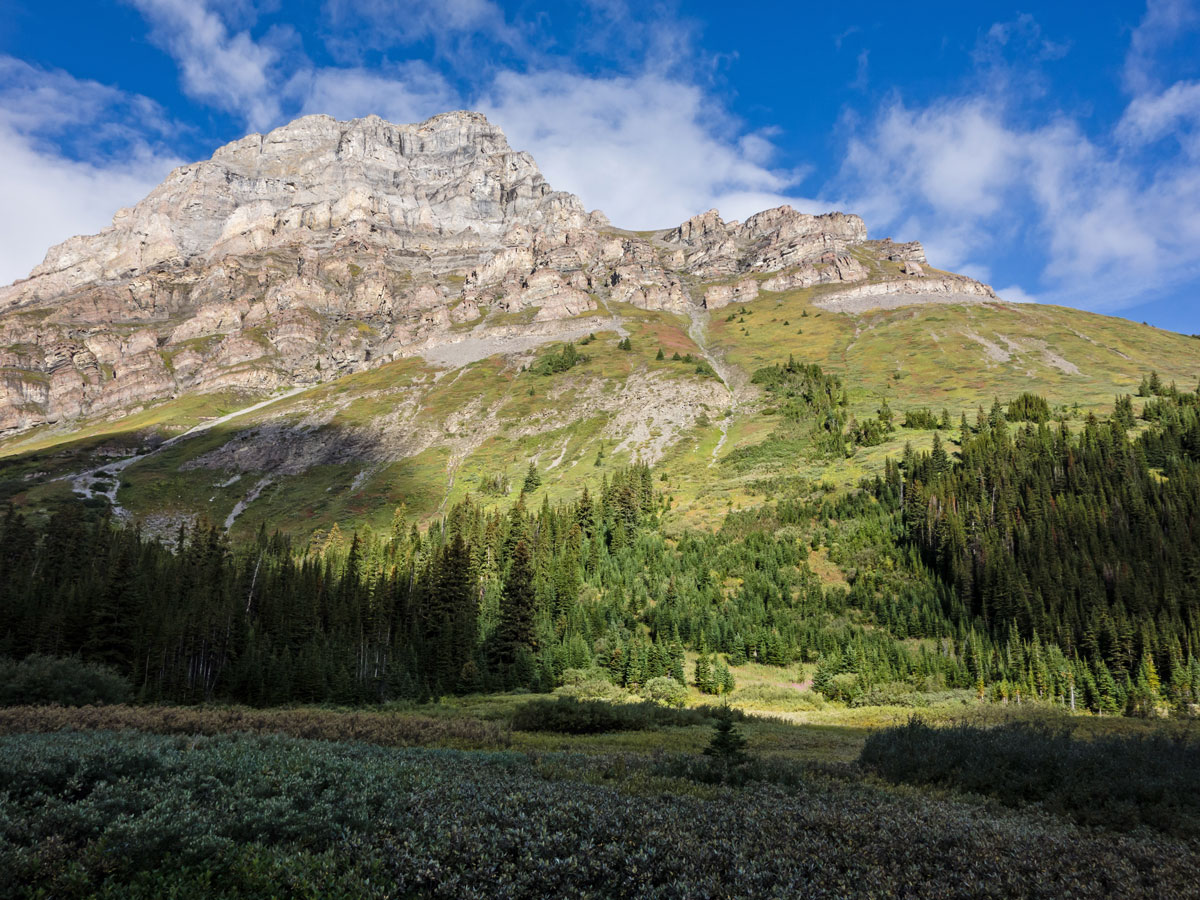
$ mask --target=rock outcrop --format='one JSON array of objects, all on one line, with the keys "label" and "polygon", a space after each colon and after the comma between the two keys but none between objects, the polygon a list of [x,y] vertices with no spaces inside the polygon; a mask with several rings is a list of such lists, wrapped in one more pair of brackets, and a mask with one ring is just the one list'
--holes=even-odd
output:
[{"label": "rock outcrop", "polygon": [[944,275],[938,276],[886,281],[861,284],[825,297],[815,303],[822,308],[838,312],[859,313],[874,309],[888,309],[923,303],[957,304],[999,301],[998,297],[990,287],[963,276]]},{"label": "rock outcrop", "polygon": [[606,302],[683,313],[752,300],[760,290],[785,291],[824,285],[846,285],[845,309],[865,301],[889,305],[916,297],[989,299],[991,290],[972,282],[927,278],[921,245],[868,240],[863,220],[848,214],[809,215],[784,206],[727,224],[714,209],[671,229],[641,235],[614,228],[600,212],[587,213],[576,196],[551,189],[529,154],[512,150],[502,131],[478,113],[453,111],[418,124],[395,125],[374,117],[344,122],[316,115],[223,146],[208,160],[178,168],[137,206],[117,212],[112,225],[95,235],[75,237],[53,248],[28,278],[0,290],[0,432],[128,409],[188,392],[232,388],[256,391],[328,379],[409,354],[445,360],[438,348],[467,340],[485,347],[491,335],[518,342],[514,327],[541,341],[579,332]]}]

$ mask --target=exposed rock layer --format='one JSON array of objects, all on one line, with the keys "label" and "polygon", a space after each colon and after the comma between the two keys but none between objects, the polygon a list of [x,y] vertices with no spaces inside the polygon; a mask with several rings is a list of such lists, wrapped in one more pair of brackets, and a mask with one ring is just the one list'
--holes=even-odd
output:
[{"label": "exposed rock layer", "polygon": [[759,293],[833,284],[850,286],[845,304],[891,305],[923,298],[991,299],[991,289],[965,279],[926,278],[921,245],[869,241],[863,220],[848,214],[806,215],[785,206],[727,224],[714,209],[670,230],[640,235],[615,229],[600,212],[587,213],[576,196],[551,190],[530,155],[512,150],[502,132],[478,113],[454,112],[413,125],[393,125],[375,117],[343,122],[322,116],[305,117],[265,135],[252,135],[219,149],[210,160],[178,168],[137,206],[119,211],[108,229],[54,246],[28,279],[0,289],[0,432],[130,408],[185,392],[229,388],[258,391],[329,378],[417,352],[436,358],[442,345],[528,328],[541,341],[577,332],[579,319],[611,301],[682,313],[753,299]]}]

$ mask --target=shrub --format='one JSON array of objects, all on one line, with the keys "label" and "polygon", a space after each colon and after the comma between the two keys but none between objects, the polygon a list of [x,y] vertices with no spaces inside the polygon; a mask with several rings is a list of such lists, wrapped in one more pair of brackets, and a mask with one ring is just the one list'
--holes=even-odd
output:
[{"label": "shrub", "polygon": [[86,731],[133,730],[166,735],[215,735],[234,732],[326,740],[353,740],[393,747],[448,745],[472,747],[507,747],[512,737],[497,724],[466,717],[435,717],[388,712],[344,711],[308,708],[261,710],[243,707],[197,708],[173,707],[87,706],[76,708],[26,706],[0,709],[0,735],[54,732],[66,729]]},{"label": "shrub", "polygon": [[573,343],[568,342],[560,352],[556,353],[552,352],[542,356],[529,370],[536,375],[546,376],[567,371],[576,365],[586,362],[588,357],[578,353]]},{"label": "shrub", "polygon": [[1042,396],[1025,391],[1009,403],[1005,417],[1010,421],[1026,421],[1038,424],[1047,422],[1051,417],[1051,411],[1047,400]]},{"label": "shrub", "polygon": [[86,663],[76,658],[56,658],[39,655],[32,655],[18,661],[0,658],[0,706],[9,706],[55,704],[65,706],[78,706],[121,703],[127,701],[131,694],[131,687],[125,679],[106,667]]},{"label": "shrub", "polygon": [[685,705],[688,695],[687,688],[674,679],[668,676],[659,676],[649,680],[643,688],[643,695],[649,700],[672,707],[681,708]]},{"label": "shrub", "polygon": [[0,738],[0,896],[129,898],[418,897],[738,897],[1178,897],[1194,895],[1200,868],[1192,843],[1160,836],[1092,834],[1035,814],[997,812],[979,804],[817,778],[802,782],[798,765],[766,758],[737,769],[754,775],[740,787],[692,788],[676,772],[713,782],[707,758],[696,754],[648,759],[632,755],[524,754],[395,749],[258,737],[176,738],[150,735],[54,734]]},{"label": "shrub", "polygon": [[570,697],[580,700],[597,700],[620,701],[628,698],[628,693],[613,683],[605,672],[599,669],[566,669],[562,677],[563,685],[555,691],[556,695]]},{"label": "shrub", "polygon": [[[633,703],[610,703],[599,701],[578,700],[568,696],[560,696],[554,699],[539,699],[524,704],[515,711],[512,722],[513,730],[570,734],[590,734],[617,731],[651,730],[663,727],[702,725],[721,711],[719,707],[702,707],[690,709],[676,709],[662,706],[652,701]],[[747,718],[744,712],[734,710],[729,713],[739,720]]]},{"label": "shrub", "polygon": [[903,427],[912,429],[933,430],[939,428],[939,420],[931,410],[926,408],[907,409]]},{"label": "shrub", "polygon": [[787,712],[795,712],[822,709],[825,705],[825,700],[820,693],[812,690],[804,691],[788,686],[758,683],[739,688],[732,694],[732,698],[738,705]]},{"label": "shrub", "polygon": [[853,707],[880,706],[896,706],[910,708],[920,708],[929,706],[929,699],[912,684],[905,682],[891,682],[875,686],[853,698],[849,704]]},{"label": "shrub", "polygon": [[870,733],[860,757],[860,764],[891,781],[950,787],[999,798],[1007,806],[1035,802],[1050,810],[1068,816],[1080,824],[1127,830],[1143,825],[1183,837],[1200,837],[1200,744],[1192,738],[1159,735],[1148,737],[1107,736],[1088,740],[1076,739],[1068,730],[1037,723],[1017,722],[989,728],[962,724],[951,727],[933,727],[915,717],[906,725]]}]

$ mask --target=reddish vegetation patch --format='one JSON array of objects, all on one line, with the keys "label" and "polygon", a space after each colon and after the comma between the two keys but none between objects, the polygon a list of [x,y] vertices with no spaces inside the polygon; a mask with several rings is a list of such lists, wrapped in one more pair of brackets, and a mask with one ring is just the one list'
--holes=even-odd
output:
[{"label": "reddish vegetation patch", "polygon": [[281,734],[299,738],[339,741],[354,741],[398,747],[454,744],[502,748],[511,744],[509,733],[496,724],[475,719],[434,717],[380,712],[357,712],[316,709],[187,708],[181,707],[137,707],[113,705],[74,708],[52,707],[15,707],[0,709],[0,735],[55,732],[65,729],[82,730],[134,730],[159,734],[211,735],[238,732],[260,734]]}]

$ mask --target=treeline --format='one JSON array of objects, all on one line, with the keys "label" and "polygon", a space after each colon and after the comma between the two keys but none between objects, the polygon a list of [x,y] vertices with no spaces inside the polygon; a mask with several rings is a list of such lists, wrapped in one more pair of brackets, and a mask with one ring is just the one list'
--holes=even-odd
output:
[{"label": "treeline", "polygon": [[[929,453],[907,451],[901,465],[891,464],[874,489],[881,498],[902,505],[905,534],[944,583],[972,627],[964,646],[967,662],[979,686],[998,696],[1077,697],[1093,709],[1148,711],[1167,702],[1185,708],[1200,700],[1200,399],[1173,389],[1146,403],[1143,416],[1152,426],[1131,438],[1135,422],[1131,398],[1121,397],[1107,422],[1090,415],[1076,436],[1065,422],[1011,428],[999,403],[960,434],[957,460],[937,436]],[[1027,399],[1009,410],[1043,412],[1042,405]]]},{"label": "treeline", "polygon": [[[687,533],[671,540],[658,526],[660,503],[648,467],[635,466],[603,479],[594,495],[586,489],[571,502],[529,510],[524,492],[509,511],[489,510],[468,497],[425,532],[398,513],[389,532],[319,533],[306,548],[264,531],[249,545],[235,547],[212,525],[182,529],[171,547],[131,529],[65,512],[39,528],[11,509],[0,524],[0,655],[77,655],[125,674],[143,698],[188,701],[226,699],[262,705],[299,701],[366,702],[518,687],[549,690],[575,669],[636,690],[663,676],[714,694],[730,690],[734,681],[721,654],[783,666],[819,656],[846,628],[829,624],[846,608],[845,591],[825,592],[807,565],[807,551],[793,540],[760,532],[739,536]],[[700,664],[685,668],[685,648],[700,652]]]},{"label": "treeline", "polygon": [[[943,411],[927,453],[910,448],[861,490],[838,494],[819,490],[728,514],[719,532],[665,533],[659,519],[665,504],[645,466],[622,469],[565,503],[531,505],[541,480],[531,467],[519,499],[505,510],[467,498],[423,531],[398,510],[390,530],[318,534],[303,547],[276,533],[236,547],[212,525],[186,527],[168,544],[70,509],[37,526],[10,508],[0,520],[0,656],[75,656],[114,668],[144,699],[354,703],[522,687],[537,690],[594,678],[652,693],[657,678],[722,694],[734,686],[730,666],[815,664],[814,688],[826,697],[853,703],[910,703],[935,690],[968,689],[1002,702],[1051,701],[1108,712],[1153,712],[1168,704],[1190,711],[1200,698],[1200,396],[1159,385],[1136,419],[1131,397],[1119,398],[1108,421],[1088,417],[1077,435],[1065,423],[1047,424],[1045,400],[1029,394],[951,429]],[[781,445],[845,453],[851,430],[840,380],[792,359],[755,375],[802,440]],[[846,585],[824,585],[808,566],[812,551],[825,552],[847,577]],[[877,425],[892,430],[891,411],[883,403]]]},{"label": "treeline", "polygon": [[[808,547],[787,534],[775,534],[770,523],[668,537],[658,525],[659,498],[646,467],[633,467],[602,481],[595,495],[586,490],[570,502],[528,510],[524,493],[509,511],[489,510],[469,498],[424,532],[398,513],[389,532],[319,533],[306,548],[264,532],[250,545],[234,547],[211,525],[182,529],[172,547],[104,520],[90,521],[65,513],[38,528],[10,509],[0,528],[0,655],[76,655],[111,667],[129,679],[142,698],[189,702],[220,699],[265,705],[293,702],[367,702],[519,687],[543,690],[585,675],[639,691],[662,677],[715,694],[733,689],[730,667],[753,661],[775,666],[841,658],[871,660],[874,681],[912,680],[940,686],[964,684],[968,676],[952,650],[909,649],[886,634],[857,623],[850,591],[823,587],[808,565]],[[685,649],[699,654],[692,666],[685,665]]]},{"label": "treeline", "polygon": [[186,701],[223,698],[260,704],[330,700],[345,702],[429,696],[443,692],[551,685],[564,668],[593,666],[593,650],[580,636],[621,620],[602,604],[590,609],[578,602],[585,572],[599,572],[637,540],[643,524],[653,520],[656,502],[647,468],[626,469],[605,480],[595,502],[586,491],[573,503],[531,514],[520,499],[508,514],[486,513],[476,502],[463,502],[434,528],[422,533],[399,513],[389,533],[326,534],[301,552],[284,536],[261,533],[254,544],[234,549],[213,525],[181,530],[173,549],[130,529],[64,512],[39,529],[10,508],[0,527],[0,654],[78,655],[127,675],[143,697]]}]

